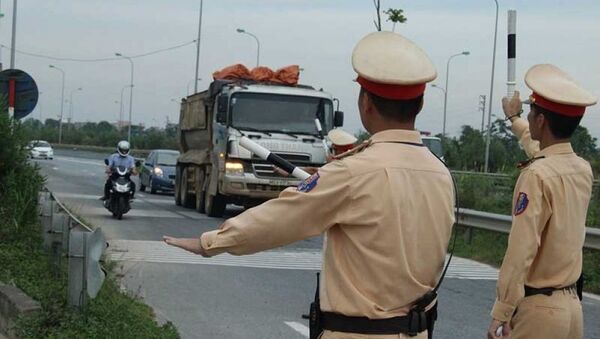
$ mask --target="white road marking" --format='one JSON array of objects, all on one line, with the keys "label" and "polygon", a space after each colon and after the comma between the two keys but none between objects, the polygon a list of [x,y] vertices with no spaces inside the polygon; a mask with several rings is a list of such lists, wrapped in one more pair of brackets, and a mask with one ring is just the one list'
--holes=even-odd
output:
[{"label": "white road marking", "polygon": [[[196,264],[259,268],[305,270],[321,270],[322,251],[308,250],[290,251],[272,250],[244,256],[237,256],[225,254],[209,258],[204,258],[168,245],[161,241],[117,240],[112,240],[108,252],[109,259],[116,261],[127,261],[161,263]],[[482,280],[497,280],[498,270],[493,267],[464,258],[454,257],[451,264],[446,277],[459,279]]]},{"label": "white road marking", "polygon": [[286,325],[290,327],[303,336],[307,338],[309,338],[309,328],[306,326],[300,323],[296,322],[284,322]]},{"label": "white road marking", "polygon": [[[183,219],[184,216],[174,213],[166,211],[156,210],[140,209],[136,209],[134,205],[130,211],[125,214],[124,218],[131,217],[141,217],[164,218],[170,218]],[[86,216],[104,216],[111,215],[109,211],[102,207],[87,207],[87,205],[81,214],[85,217]]]},{"label": "white road marking", "polygon": [[[59,199],[63,198],[64,199],[76,199],[95,200],[99,200],[100,195],[81,194],[75,193],[54,193]],[[143,198],[138,200],[138,199],[134,200],[134,203],[138,201],[159,204],[164,204],[175,205],[174,201],[170,199],[145,199],[143,195],[137,194],[135,198]]]},{"label": "white road marking", "polygon": [[52,167],[53,170],[59,170],[59,168],[57,167]]},{"label": "white road marking", "polygon": [[60,156],[56,156],[55,159],[58,160],[65,161],[82,164],[98,166],[102,167],[106,167],[105,166],[102,160],[95,161],[89,160],[89,161],[72,158],[68,157]]}]

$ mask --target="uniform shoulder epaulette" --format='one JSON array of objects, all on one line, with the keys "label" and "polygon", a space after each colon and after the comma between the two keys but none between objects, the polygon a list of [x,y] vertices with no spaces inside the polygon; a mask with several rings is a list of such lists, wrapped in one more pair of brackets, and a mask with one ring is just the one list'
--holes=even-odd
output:
[{"label": "uniform shoulder epaulette", "polygon": [[371,145],[371,140],[367,140],[365,141],[359,145],[345,152],[335,156],[333,156],[333,160],[339,160],[353,155],[358,153],[362,151]]},{"label": "uniform shoulder epaulette", "polygon": [[526,168],[527,167],[537,160],[545,158],[545,156],[537,156],[539,157],[534,157],[524,161],[522,161],[517,164],[517,168],[520,169]]}]

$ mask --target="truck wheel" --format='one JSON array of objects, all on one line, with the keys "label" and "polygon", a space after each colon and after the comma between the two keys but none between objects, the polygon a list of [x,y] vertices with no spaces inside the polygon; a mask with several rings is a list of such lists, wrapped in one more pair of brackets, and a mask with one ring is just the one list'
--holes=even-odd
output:
[{"label": "truck wheel", "polygon": [[190,208],[195,207],[195,202],[192,195],[188,193],[188,173],[187,169],[184,168],[182,171],[181,181],[180,186],[180,190],[181,204],[183,207]]},{"label": "truck wheel", "polygon": [[204,170],[202,169],[197,169],[196,172],[196,181],[195,186],[196,190],[195,203],[195,208],[197,212],[201,213],[205,213],[205,194],[203,189],[205,177],[204,176]]},{"label": "truck wheel", "polygon": [[181,188],[180,190],[181,182],[181,177],[182,171],[180,166],[176,166],[176,176],[175,181],[174,194],[175,204],[178,206],[182,205],[181,204],[181,192],[180,194]]},{"label": "truck wheel", "polygon": [[207,216],[212,217],[222,217],[226,207],[226,201],[225,197],[217,193],[217,196],[210,195],[207,191],[205,194],[205,211]]}]

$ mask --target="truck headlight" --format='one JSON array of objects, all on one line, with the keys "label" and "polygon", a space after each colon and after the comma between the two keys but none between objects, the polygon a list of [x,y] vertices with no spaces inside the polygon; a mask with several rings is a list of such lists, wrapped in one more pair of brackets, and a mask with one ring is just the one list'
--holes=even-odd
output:
[{"label": "truck headlight", "polygon": [[225,164],[225,171],[226,175],[233,175],[242,176],[244,173],[244,167],[242,163],[238,162],[227,161]]},{"label": "truck headlight", "polygon": [[153,171],[155,175],[159,177],[163,177],[163,172],[161,168],[157,167],[155,167]]}]

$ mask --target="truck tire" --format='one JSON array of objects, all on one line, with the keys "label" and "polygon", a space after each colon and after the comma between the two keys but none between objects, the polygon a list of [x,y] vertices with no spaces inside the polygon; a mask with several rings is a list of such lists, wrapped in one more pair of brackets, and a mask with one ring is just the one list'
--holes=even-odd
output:
[{"label": "truck tire", "polygon": [[204,168],[197,168],[195,173],[196,179],[195,186],[196,190],[195,203],[195,208],[198,213],[205,213],[205,202],[204,183],[205,177],[204,172],[205,174]]},{"label": "truck tire", "polygon": [[195,203],[193,195],[189,194],[188,191],[188,172],[186,168],[183,168],[182,171],[180,186],[180,194],[181,204],[183,207],[190,208],[195,207]]},{"label": "truck tire", "polygon": [[207,192],[206,191],[204,201],[205,199],[205,211],[207,216],[212,217],[222,217],[224,213],[226,206],[226,198],[218,193],[215,197]]},{"label": "truck tire", "polygon": [[174,194],[175,204],[178,206],[182,205],[181,204],[181,195],[180,191],[181,173],[182,173],[181,166],[178,165],[176,168],[176,176],[175,181]]}]

